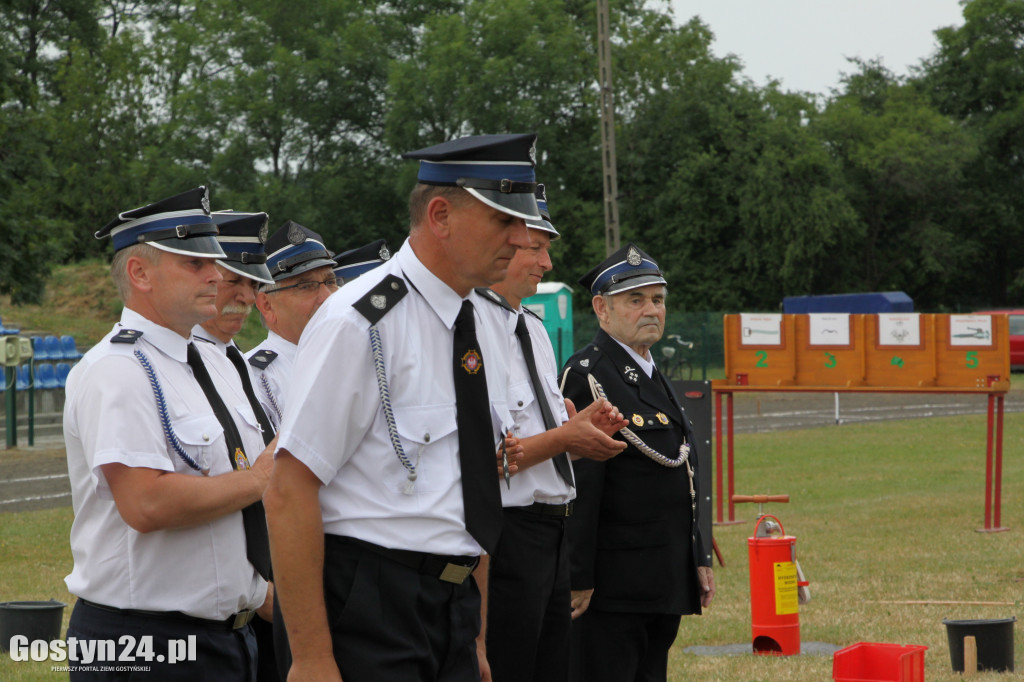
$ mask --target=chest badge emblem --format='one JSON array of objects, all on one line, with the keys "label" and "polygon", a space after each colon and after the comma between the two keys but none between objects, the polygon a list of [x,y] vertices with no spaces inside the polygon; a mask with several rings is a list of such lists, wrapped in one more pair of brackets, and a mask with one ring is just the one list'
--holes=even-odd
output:
[{"label": "chest badge emblem", "polygon": [[462,356],[462,366],[468,374],[476,374],[482,366],[482,358],[478,351],[474,349],[470,349]]}]

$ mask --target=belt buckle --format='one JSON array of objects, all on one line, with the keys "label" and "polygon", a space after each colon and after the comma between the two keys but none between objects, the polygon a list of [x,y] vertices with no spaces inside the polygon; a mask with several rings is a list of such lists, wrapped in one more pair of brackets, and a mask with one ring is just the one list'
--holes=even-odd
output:
[{"label": "belt buckle", "polygon": [[247,610],[236,613],[232,625],[232,629],[237,629],[247,626],[252,620],[256,613],[255,610]]},{"label": "belt buckle", "polygon": [[451,563],[447,563],[440,575],[438,576],[440,580],[460,585],[464,583],[465,581],[473,571],[474,566],[467,566]]}]

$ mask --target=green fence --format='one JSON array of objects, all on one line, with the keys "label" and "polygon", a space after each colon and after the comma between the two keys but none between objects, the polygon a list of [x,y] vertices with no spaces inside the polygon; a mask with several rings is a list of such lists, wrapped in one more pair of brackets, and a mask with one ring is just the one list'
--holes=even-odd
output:
[{"label": "green fence", "polygon": [[[657,366],[672,378],[690,378],[680,374],[686,372],[686,360],[692,369],[692,379],[720,378],[724,367],[723,312],[674,312],[667,315],[665,333],[661,341],[651,349]],[[598,322],[591,309],[573,314],[574,340],[577,349],[592,339],[598,328]],[[677,336],[683,341],[693,343],[693,348],[681,346],[673,336]],[[666,348],[672,349],[670,358]]]}]

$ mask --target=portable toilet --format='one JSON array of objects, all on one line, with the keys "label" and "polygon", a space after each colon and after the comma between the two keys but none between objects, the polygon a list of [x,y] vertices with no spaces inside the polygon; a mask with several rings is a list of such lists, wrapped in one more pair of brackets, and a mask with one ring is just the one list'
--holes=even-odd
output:
[{"label": "portable toilet", "polygon": [[558,367],[562,367],[573,352],[573,328],[572,291],[570,286],[561,282],[541,282],[535,295],[523,300],[523,306],[541,318],[553,346]]}]

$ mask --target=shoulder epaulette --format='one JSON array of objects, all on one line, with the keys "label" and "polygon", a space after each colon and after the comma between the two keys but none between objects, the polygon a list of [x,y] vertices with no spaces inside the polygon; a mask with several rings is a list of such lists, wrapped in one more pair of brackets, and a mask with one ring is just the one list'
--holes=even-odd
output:
[{"label": "shoulder epaulette", "polygon": [[401,300],[408,292],[408,287],[403,279],[395,275],[388,275],[372,289],[354,303],[353,307],[367,319],[371,325],[375,324]]},{"label": "shoulder epaulette", "polygon": [[110,342],[113,343],[134,344],[143,334],[143,332],[131,329],[123,329],[111,337]]},{"label": "shoulder epaulette", "polygon": [[278,357],[278,353],[271,350],[260,350],[247,360],[250,365],[260,370],[264,370]]},{"label": "shoulder epaulette", "polygon": [[480,287],[475,289],[476,292],[490,302],[495,304],[514,314],[516,313],[516,311],[503,296],[489,288]]},{"label": "shoulder epaulette", "polygon": [[576,368],[585,373],[590,371],[593,367],[597,360],[601,358],[602,354],[599,347],[594,344],[589,344],[572,356],[567,363],[567,368]]},{"label": "shoulder epaulette", "polygon": [[523,306],[524,313],[532,316],[539,321],[543,322],[543,318],[539,315],[529,308],[525,306]]}]

